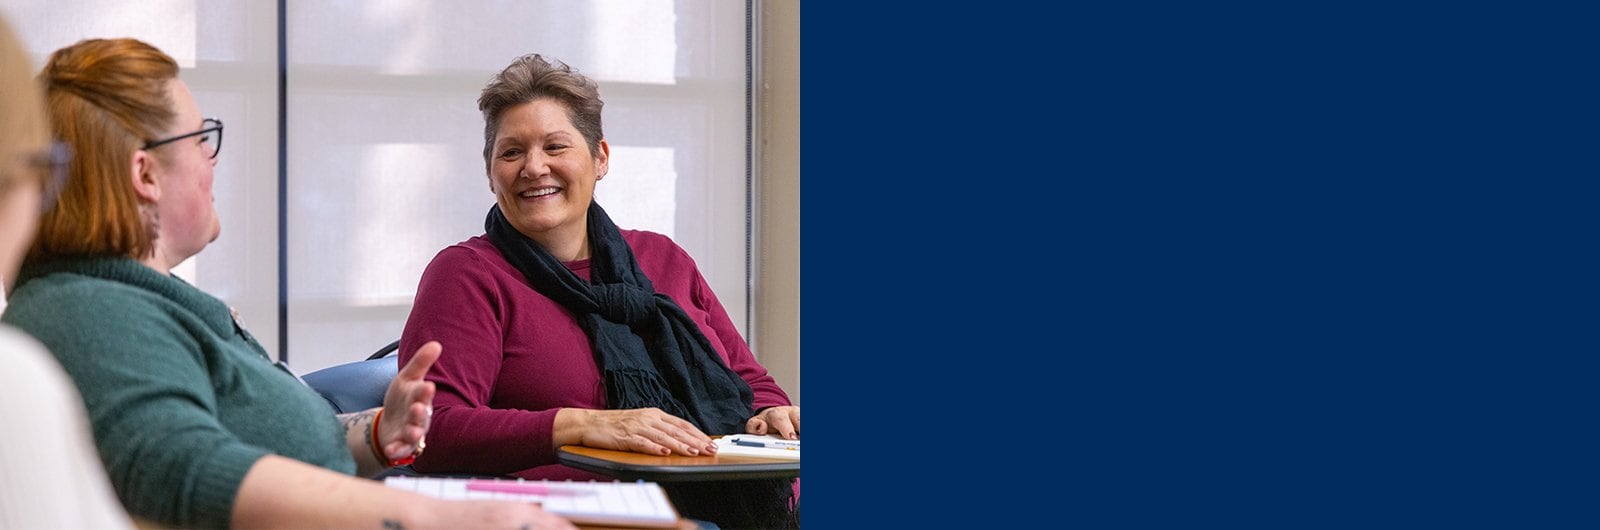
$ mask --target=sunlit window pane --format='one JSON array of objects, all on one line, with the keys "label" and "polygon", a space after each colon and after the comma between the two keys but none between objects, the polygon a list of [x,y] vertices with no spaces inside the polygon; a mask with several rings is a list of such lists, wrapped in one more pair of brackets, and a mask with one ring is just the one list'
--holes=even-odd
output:
[{"label": "sunlit window pane", "polygon": [[597,198],[621,227],[667,233],[689,251],[740,326],[745,309],[745,4],[709,1],[636,0],[585,2],[395,2],[288,2],[288,138],[289,357],[298,372],[354,360],[398,337],[423,269],[440,249],[483,232],[483,218],[493,201],[484,172],[482,122],[475,100],[488,79],[519,55],[537,52],[566,62],[601,83],[606,135],[612,150],[611,170],[596,188]]}]

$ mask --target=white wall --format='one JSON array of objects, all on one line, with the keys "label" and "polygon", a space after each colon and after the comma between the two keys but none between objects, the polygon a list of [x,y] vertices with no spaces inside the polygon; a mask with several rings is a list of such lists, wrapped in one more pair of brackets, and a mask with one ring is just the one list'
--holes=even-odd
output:
[{"label": "white wall", "polygon": [[758,242],[755,277],[755,313],[750,340],[762,363],[797,405],[800,401],[800,174],[800,6],[798,1],[768,1],[758,3],[761,9],[759,88],[756,92],[758,175],[756,201],[756,238]]}]

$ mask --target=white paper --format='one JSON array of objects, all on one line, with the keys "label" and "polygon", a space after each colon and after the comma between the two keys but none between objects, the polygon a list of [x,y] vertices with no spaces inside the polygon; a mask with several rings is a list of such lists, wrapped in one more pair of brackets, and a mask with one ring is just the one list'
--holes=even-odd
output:
[{"label": "white paper", "polygon": [[[787,440],[774,435],[761,435],[741,434],[724,436],[715,440],[718,450],[718,455],[748,456],[786,460],[800,460],[799,440]],[[768,447],[757,447],[736,443],[736,441],[764,444]]]}]

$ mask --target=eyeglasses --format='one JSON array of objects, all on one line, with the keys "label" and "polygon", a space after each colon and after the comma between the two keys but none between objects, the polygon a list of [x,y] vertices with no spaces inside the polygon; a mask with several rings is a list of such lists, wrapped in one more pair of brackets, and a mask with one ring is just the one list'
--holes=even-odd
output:
[{"label": "eyeglasses", "polygon": [[52,210],[64,188],[68,178],[71,153],[70,148],[63,142],[54,142],[48,152],[43,152],[33,155],[28,161],[31,168],[42,176],[42,185],[40,213]]},{"label": "eyeglasses", "polygon": [[205,118],[202,123],[202,128],[197,131],[165,139],[149,141],[143,147],[146,151],[162,145],[176,141],[196,136],[201,136],[200,143],[207,153],[209,158],[214,158],[219,154],[222,138],[223,124],[219,118]]}]

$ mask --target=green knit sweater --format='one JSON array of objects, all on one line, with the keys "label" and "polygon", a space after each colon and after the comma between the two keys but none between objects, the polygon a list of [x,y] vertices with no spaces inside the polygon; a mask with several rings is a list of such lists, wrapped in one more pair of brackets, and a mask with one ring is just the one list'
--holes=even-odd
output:
[{"label": "green knit sweater", "polygon": [[60,260],[23,269],[2,319],[44,342],[75,381],[90,415],[96,445],[120,499],[131,513],[170,526],[228,528],[238,487],[251,466],[265,454],[277,454],[351,475],[356,466],[345,444],[344,431],[327,402],[286,369],[272,361],[258,342],[234,321],[228,305],[185,282],[128,259]]}]

